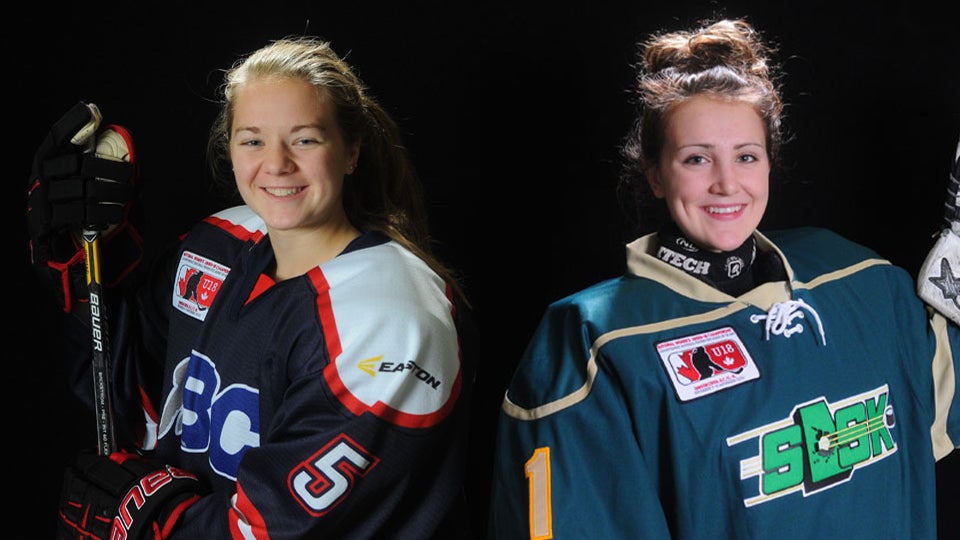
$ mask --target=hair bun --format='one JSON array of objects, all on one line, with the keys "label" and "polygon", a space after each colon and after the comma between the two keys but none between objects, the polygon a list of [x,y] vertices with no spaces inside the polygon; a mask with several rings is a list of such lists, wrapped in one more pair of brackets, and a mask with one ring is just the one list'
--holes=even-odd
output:
[{"label": "hair bun", "polygon": [[754,28],[744,20],[722,20],[695,30],[663,34],[645,43],[642,56],[646,69],[650,74],[671,68],[684,73],[695,73],[719,66],[731,67],[740,71],[763,77],[768,77],[767,58],[771,53],[768,46],[762,43]]}]

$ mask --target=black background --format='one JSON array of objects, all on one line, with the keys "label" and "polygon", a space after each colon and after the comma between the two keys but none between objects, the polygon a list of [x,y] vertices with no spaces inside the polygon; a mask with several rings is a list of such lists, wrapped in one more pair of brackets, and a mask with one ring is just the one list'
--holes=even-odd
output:
[{"label": "black background", "polygon": [[[55,119],[81,98],[99,104],[107,121],[123,124],[133,132],[141,167],[149,246],[156,246],[223,204],[210,188],[204,153],[207,130],[217,110],[213,98],[222,73],[237,57],[284,35],[310,33],[331,40],[400,125],[426,187],[432,229],[441,256],[463,272],[484,337],[474,424],[477,435],[471,480],[478,515],[485,515],[492,427],[506,382],[546,304],[624,269],[624,243],[634,237],[615,201],[617,147],[632,118],[628,98],[636,40],[652,31],[685,27],[712,15],[745,16],[780,47],[790,139],[784,150],[785,175],[762,228],[807,225],[828,226],[916,273],[938,227],[949,167],[960,133],[960,26],[956,2],[895,2],[882,8],[875,2],[612,2],[573,0],[565,2],[266,2],[199,7],[193,2],[135,3],[74,3],[71,7],[35,2],[5,15],[7,142],[8,204],[15,223],[13,293],[16,308],[9,320],[9,418],[15,516],[26,517],[41,539],[51,534],[62,467],[79,448],[93,445],[94,423],[67,395],[50,325],[52,309],[29,272],[23,198],[33,151]],[[960,532],[960,457],[957,452],[938,463],[939,518],[944,539]]]}]

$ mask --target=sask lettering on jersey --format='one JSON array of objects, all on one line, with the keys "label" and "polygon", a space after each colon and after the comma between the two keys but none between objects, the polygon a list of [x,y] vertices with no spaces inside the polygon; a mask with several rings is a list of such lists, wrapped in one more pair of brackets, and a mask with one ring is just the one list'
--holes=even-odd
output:
[{"label": "sask lettering on jersey", "polygon": [[759,478],[759,493],[755,496],[744,499],[744,506],[751,507],[796,492],[801,492],[807,496],[851,480],[856,469],[872,465],[896,452],[897,448],[891,432],[896,423],[892,405],[890,405],[888,387],[884,386],[831,404],[823,397],[796,406],[787,418],[757,428],[728,438],[726,443],[731,447],[753,439],[758,441],[759,455],[740,461],[740,478],[745,481],[755,477]]}]

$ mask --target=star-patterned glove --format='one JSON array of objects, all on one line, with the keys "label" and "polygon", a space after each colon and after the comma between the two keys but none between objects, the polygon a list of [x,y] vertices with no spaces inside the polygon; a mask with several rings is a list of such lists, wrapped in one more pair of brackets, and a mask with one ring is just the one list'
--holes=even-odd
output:
[{"label": "star-patterned glove", "polygon": [[956,324],[960,325],[960,141],[958,141],[953,167],[949,177],[948,190],[944,215],[945,224],[935,244],[928,254],[919,272],[917,286],[918,295],[928,304]]}]

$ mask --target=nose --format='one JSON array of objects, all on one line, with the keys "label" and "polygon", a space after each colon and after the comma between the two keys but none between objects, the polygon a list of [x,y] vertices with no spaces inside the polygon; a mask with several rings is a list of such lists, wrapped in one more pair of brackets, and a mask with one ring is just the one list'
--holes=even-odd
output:
[{"label": "nose", "polygon": [[718,162],[714,169],[714,176],[713,181],[710,187],[710,192],[714,194],[731,194],[737,192],[739,188],[739,184],[736,180],[736,174],[733,165],[722,162]]},{"label": "nose", "polygon": [[264,158],[264,168],[269,174],[280,175],[287,174],[293,170],[293,161],[290,157],[288,148],[283,144],[275,144],[269,147]]}]

